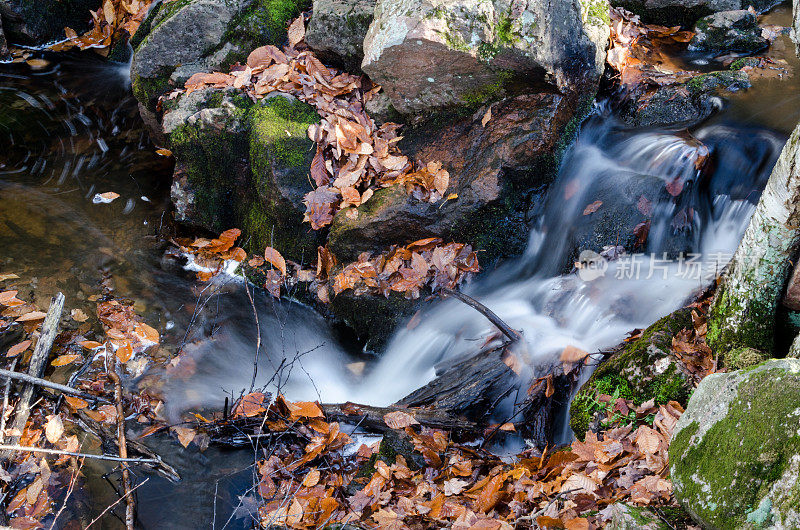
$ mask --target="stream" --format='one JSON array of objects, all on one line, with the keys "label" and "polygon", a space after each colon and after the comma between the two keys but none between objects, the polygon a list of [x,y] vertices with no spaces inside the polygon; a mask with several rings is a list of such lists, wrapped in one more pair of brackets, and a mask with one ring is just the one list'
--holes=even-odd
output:
[{"label": "stream", "polygon": [[[483,316],[456,300],[430,303],[421,317],[400,328],[379,360],[364,355],[311,308],[256,291],[257,327],[243,282],[225,275],[208,292],[174,261],[164,257],[165,239],[175,234],[167,218],[171,163],[156,155],[130,93],[127,65],[105,62],[87,54],[42,55],[48,65],[0,64],[0,272],[18,274],[42,307],[56,290],[65,293],[68,307],[93,311],[89,296],[110,285],[118,297],[133,299],[138,313],[162,332],[162,343],[155,357],[164,359],[179,348],[194,361],[192,373],[176,376],[145,366],[127,385],[147,384],[165,395],[166,418],[177,422],[182,412],[222,408],[225,398],[251,386],[256,335],[262,337],[256,386],[278,386],[289,399],[389,405],[434,378],[436,367],[456,361],[495,331]],[[599,102],[569,152],[538,213],[525,254],[488,271],[462,290],[484,303],[523,335],[528,347],[525,382],[546,372],[567,345],[592,353],[618,344],[632,329],[643,328],[677,308],[710,283],[734,252],[783,143],[799,117],[800,83],[796,77],[755,79],[751,90],[735,95],[722,110],[693,131],[629,130],[617,120],[607,104]],[[178,485],[157,476],[137,475],[138,517],[141,528],[251,527],[253,451],[183,448],[167,435],[154,435],[143,440],[177,468],[183,479]],[[634,255],[575,255],[573,241],[594,229],[584,207],[600,199],[608,207],[634,204],[646,190],[663,190],[646,208],[653,214],[647,244]],[[97,514],[118,498],[104,475],[113,467],[93,462],[86,465],[87,486],[75,499],[88,514]],[[798,68],[790,40],[781,35],[770,50]],[[791,10],[782,6],[766,17],[765,23],[789,24]],[[704,171],[697,171],[698,143],[708,146],[712,161]],[[556,428],[558,443],[571,440],[564,407]],[[664,190],[667,183],[679,183],[684,191],[676,202]],[[575,259],[590,260],[593,268],[571,271]],[[497,413],[508,414],[516,402],[513,392]],[[111,190],[120,196],[108,204],[94,197]],[[105,528],[120,528],[120,521],[109,516],[102,520]],[[520,446],[504,448],[513,454]]]}]

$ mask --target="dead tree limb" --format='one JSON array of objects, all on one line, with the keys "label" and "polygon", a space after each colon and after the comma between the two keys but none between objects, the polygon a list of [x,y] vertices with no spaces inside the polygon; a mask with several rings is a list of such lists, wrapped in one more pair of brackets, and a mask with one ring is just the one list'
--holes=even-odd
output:
[{"label": "dead tree limb", "polygon": [[359,425],[359,427],[369,431],[383,433],[391,431],[384,421],[384,415],[392,412],[401,411],[407,413],[416,419],[421,425],[431,428],[446,430],[458,434],[478,434],[483,431],[478,424],[464,417],[452,415],[446,411],[441,411],[433,409],[411,408],[399,406],[377,407],[348,403],[343,404],[323,404],[322,409],[329,420]]},{"label": "dead tree limb", "polygon": [[121,462],[143,464],[157,464],[161,460],[148,458],[126,458],[110,455],[73,452],[55,449],[15,445],[5,444],[0,444],[0,450],[6,450],[16,452],[25,452],[49,454],[62,455],[70,456],[80,458],[86,458],[116,462]]},{"label": "dead tree limb", "polygon": [[477,300],[463,293],[442,287],[441,291],[448,296],[452,296],[466,304],[479,312],[483,315],[496,327],[513,342],[519,341],[521,337],[521,333],[512,328],[507,324],[496,314],[483,304]]},{"label": "dead tree limb", "polygon": [[[109,376],[113,381],[115,388],[114,394],[117,414],[117,433],[119,452],[120,459],[127,459],[127,446],[125,430],[125,417],[122,402],[122,386],[119,374],[120,363],[118,358],[115,358],[114,366],[109,372]],[[122,464],[122,480],[126,503],[125,525],[127,530],[134,530],[135,508],[135,500],[132,495],[131,483],[129,471],[127,466]]]},{"label": "dead tree limb", "polygon": [[[59,292],[52,299],[42,326],[42,331],[31,358],[28,375],[35,378],[41,378],[53,343],[58,331],[58,326],[64,303],[64,295]],[[14,432],[22,433],[29,417],[31,403],[37,386],[28,382],[22,391],[12,428]],[[8,459],[12,456],[12,452],[4,451],[0,453],[1,459]],[[15,434],[10,440],[12,445],[16,445],[21,437]]]},{"label": "dead tree limb", "polygon": [[28,374],[17,372],[10,370],[0,369],[0,378],[10,380],[18,380],[33,385],[55,390],[87,400],[92,401],[97,401],[105,403],[110,403],[107,399],[84,392],[66,385],[55,383],[42,378],[34,377]]}]

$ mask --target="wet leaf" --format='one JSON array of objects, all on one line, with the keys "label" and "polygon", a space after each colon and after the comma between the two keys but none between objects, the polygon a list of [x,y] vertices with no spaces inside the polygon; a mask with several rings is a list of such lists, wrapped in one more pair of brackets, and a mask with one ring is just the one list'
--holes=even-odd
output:
[{"label": "wet leaf", "polygon": [[82,399],[72,396],[64,395],[65,400],[73,409],[80,410],[87,407],[88,403]]},{"label": "wet leaf", "polygon": [[10,347],[6,354],[6,357],[15,357],[29,348],[31,344],[31,340],[26,340],[21,342]]},{"label": "wet leaf", "polygon": [[72,363],[77,360],[82,359],[81,355],[70,354],[66,355],[62,355],[54,359],[51,363],[55,367],[64,366]]},{"label": "wet leaf", "polygon": [[45,425],[45,434],[46,438],[51,444],[55,444],[61,437],[64,431],[63,423],[60,415],[52,415],[48,416],[48,420]]},{"label": "wet leaf", "polygon": [[410,426],[420,424],[414,417],[407,413],[400,411],[396,411],[394,412],[388,413],[383,416],[384,421],[387,426],[392,429],[403,429]]},{"label": "wet leaf", "polygon": [[597,200],[586,206],[584,210],[583,211],[583,215],[589,215],[596,212],[601,206],[602,206],[603,202],[599,200]]},{"label": "wet leaf", "polygon": [[46,317],[46,313],[39,311],[31,311],[21,316],[16,319],[17,322],[27,322],[41,320]]}]

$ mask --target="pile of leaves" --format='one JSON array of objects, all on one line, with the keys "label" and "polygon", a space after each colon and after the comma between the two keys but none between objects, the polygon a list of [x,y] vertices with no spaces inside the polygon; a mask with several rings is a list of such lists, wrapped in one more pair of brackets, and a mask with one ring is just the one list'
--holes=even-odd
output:
[{"label": "pile of leaves", "polygon": [[201,237],[192,239],[180,238],[171,240],[185,255],[192,256],[193,264],[197,269],[197,278],[202,281],[208,281],[222,270],[226,261],[230,260],[238,262],[244,261],[248,254],[240,247],[234,246],[236,241],[241,235],[241,231],[235,228],[224,231],[216,238],[210,239]]},{"label": "pile of leaves", "polygon": [[[264,458],[258,462],[258,509],[263,527],[315,528],[336,523],[349,523],[370,528],[512,528],[525,527],[585,529],[602,527],[612,512],[605,508],[616,502],[658,506],[670,503],[671,485],[666,478],[669,438],[683,409],[675,402],[659,406],[649,403],[635,409],[636,423],[596,433],[587,433],[586,438],[556,452],[528,450],[509,463],[475,445],[453,440],[449,433],[420,426],[413,416],[400,410],[384,414],[384,422],[394,433],[391,438],[405,440],[406,449],[387,449],[380,442],[356,445],[337,423],[326,420],[321,406],[311,402],[291,403],[279,396],[272,401],[267,393],[255,392],[241,398],[228,419],[215,421],[202,418],[191,426],[190,440],[209,432],[215,437],[220,429],[237,430],[245,424],[260,426],[261,432],[281,433],[280,442],[269,447]],[[352,412],[357,415],[359,406],[348,404]]]},{"label": "pile of leaves", "polygon": [[691,31],[682,31],[680,26],[670,27],[642,23],[639,16],[619,7],[615,7],[610,10],[611,22],[611,38],[607,61],[619,74],[621,85],[631,88],[643,85],[667,85],[683,82],[698,72],[686,71],[671,57],[669,51],[670,46],[688,43],[695,34]]},{"label": "pile of leaves", "polygon": [[[90,11],[92,18],[92,28],[80,35],[73,28],[65,27],[66,40],[50,46],[51,51],[63,51],[75,48],[82,50],[92,49],[102,56],[108,56],[113,46],[124,41],[134,34],[139,26],[146,16],[152,0],[104,0],[102,6],[96,11]],[[166,3],[177,0],[162,0]]]},{"label": "pile of leaves", "polygon": [[[381,90],[379,86],[364,86],[369,82],[359,77],[329,68],[322,64],[303,42],[305,31],[304,20],[302,15],[292,22],[288,30],[288,45],[281,50],[271,45],[258,48],[249,55],[245,65],[234,65],[229,73],[216,72],[195,74],[184,84],[186,93],[206,87],[233,87],[243,90],[255,100],[275,91],[290,94],[313,106],[321,117],[320,123],[309,126],[308,135],[318,146],[309,172],[317,188],[305,195],[306,219],[315,230],[330,224],[336,211],[352,206],[357,207],[369,200],[376,189],[402,184],[419,200],[436,202],[444,198],[453,199],[458,195],[445,195],[449,185],[449,173],[436,162],[427,163],[415,170],[412,162],[397,149],[399,124],[387,123],[379,126],[365,111],[364,104]],[[358,213],[354,207],[346,214],[355,218]],[[165,97],[172,98],[184,91],[177,90]]]}]

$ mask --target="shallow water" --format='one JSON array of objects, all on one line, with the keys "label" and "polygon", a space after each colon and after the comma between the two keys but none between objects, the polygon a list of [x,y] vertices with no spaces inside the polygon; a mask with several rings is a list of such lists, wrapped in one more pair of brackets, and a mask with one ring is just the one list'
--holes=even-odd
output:
[{"label": "shallow water", "polygon": [[[195,362],[191,376],[166,378],[158,370],[145,381],[165,392],[168,417],[177,418],[184,409],[221,409],[226,396],[234,396],[251,386],[257,332],[262,340],[255,386],[278,383],[289,398],[388,404],[433,379],[436,364],[451,362],[494,331],[482,316],[454,301],[432,304],[419,325],[399,330],[380,362],[367,362],[312,310],[296,302],[274,300],[258,290],[254,294],[259,327],[242,283],[229,277],[204,293],[183,273],[161,265],[162,238],[173,230],[165,218],[171,172],[168,161],[157,156],[137,116],[136,105],[128,91],[125,65],[108,65],[86,54],[58,60],[40,71],[24,65],[0,65],[0,271],[20,274],[20,285],[32,284],[40,306],[58,289],[66,294],[68,308],[92,306],[86,299],[111,280],[118,296],[132,298],[148,323],[160,323],[166,349],[181,349]],[[681,305],[695,291],[702,288],[733,252],[788,132],[800,118],[797,77],[760,80],[692,134],[711,149],[713,163],[700,175],[695,169],[696,145],[686,134],[626,130],[601,106],[587,123],[551,189],[524,255],[487,273],[465,289],[523,332],[529,349],[527,378],[548,368],[567,344],[593,352],[618,343],[629,330],[646,326]],[[251,451],[184,450],[170,439],[156,435],[147,439],[185,479],[177,485],[155,476],[138,475],[139,521],[142,528],[195,528],[215,521],[217,527],[250,527],[248,490],[254,457]],[[678,201],[654,201],[651,234],[638,264],[623,260],[608,262],[604,275],[590,281],[568,270],[575,257],[568,239],[588,222],[582,210],[599,197],[611,204],[617,195],[633,194],[644,177],[659,187],[678,177],[686,189]],[[116,499],[115,494],[101,475],[111,468],[99,466],[88,469],[88,487],[81,501],[95,514]],[[678,250],[700,254],[705,265],[698,278],[675,259]],[[111,190],[121,196],[109,204],[94,204],[93,195]],[[787,10],[779,7],[770,23],[785,23]],[[788,50],[785,37],[780,37],[774,53]],[[117,528],[119,521],[108,515],[102,525]],[[570,436],[562,424],[560,440]],[[784,53],[794,67],[794,54]]]}]

